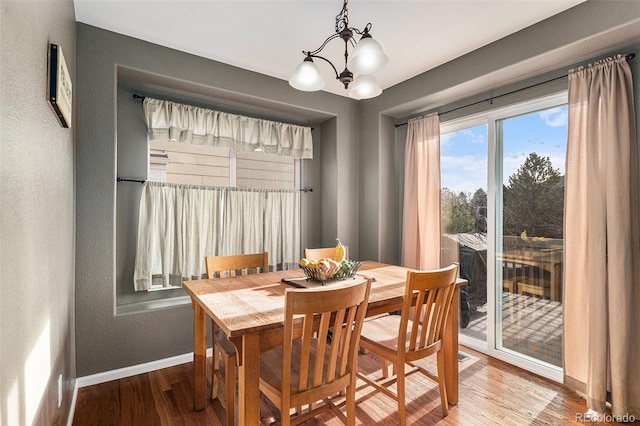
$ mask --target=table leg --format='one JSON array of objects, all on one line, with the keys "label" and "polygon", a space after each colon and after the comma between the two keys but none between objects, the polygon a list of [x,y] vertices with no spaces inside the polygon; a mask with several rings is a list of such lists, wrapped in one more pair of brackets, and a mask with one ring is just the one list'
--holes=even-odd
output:
[{"label": "table leg", "polygon": [[445,380],[448,402],[452,405],[458,404],[458,341],[459,309],[459,287],[456,286],[449,315],[445,329],[444,353],[445,363]]},{"label": "table leg", "polygon": [[238,425],[260,425],[260,419],[259,387],[260,367],[260,338],[259,334],[249,334],[243,336],[243,339],[239,370],[239,383],[238,402],[239,414]]},{"label": "table leg", "polygon": [[206,406],[206,342],[206,315],[203,309],[198,303],[193,303],[194,315],[194,410],[203,410]]}]

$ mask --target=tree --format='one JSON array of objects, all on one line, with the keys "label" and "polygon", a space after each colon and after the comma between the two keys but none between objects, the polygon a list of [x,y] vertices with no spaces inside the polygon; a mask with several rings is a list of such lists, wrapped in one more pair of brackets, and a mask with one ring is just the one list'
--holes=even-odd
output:
[{"label": "tree", "polygon": [[472,197],[470,203],[469,202],[470,212],[475,220],[475,232],[487,233],[487,194],[482,188],[478,188]]},{"label": "tree", "polygon": [[510,176],[508,186],[504,187],[503,197],[504,201],[504,212],[503,231],[504,235],[518,235],[526,229],[528,236],[538,236],[550,238],[563,238],[563,219],[564,185],[563,178],[557,169],[554,169],[549,157],[541,157],[534,152],[530,154],[517,172]]},{"label": "tree", "polygon": [[442,214],[442,220],[441,225],[444,233],[452,234],[470,232],[474,230],[475,220],[470,211],[467,195],[463,192],[456,194],[448,188],[443,188],[441,192]]}]

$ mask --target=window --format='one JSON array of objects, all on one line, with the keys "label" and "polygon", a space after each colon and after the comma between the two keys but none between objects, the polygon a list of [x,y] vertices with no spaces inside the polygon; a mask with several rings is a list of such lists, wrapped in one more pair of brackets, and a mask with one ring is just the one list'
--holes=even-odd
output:
[{"label": "window", "polygon": [[227,148],[222,148],[203,145],[161,141],[151,141],[149,152],[149,180],[163,182],[213,186],[251,187],[262,188],[292,189],[296,188],[299,161],[289,156],[283,156],[261,152],[237,153]]},{"label": "window", "polygon": [[[163,141],[149,141],[148,171],[150,181],[214,187],[259,188],[281,190],[296,189],[299,178],[299,160],[289,156],[283,156],[261,152],[236,152],[228,148]],[[178,285],[162,285],[159,275],[148,290],[154,291],[177,288]],[[270,253],[270,262],[281,261],[281,265],[270,266],[287,268],[291,262],[288,255],[281,259],[274,253]],[[299,229],[295,233],[296,242],[291,247],[299,247]],[[299,211],[297,207],[284,209],[290,213]],[[246,212],[245,218],[252,217],[251,212]],[[272,213],[280,212],[280,208],[274,208]],[[229,224],[223,228],[229,232]],[[300,222],[298,217],[294,223]]]}]

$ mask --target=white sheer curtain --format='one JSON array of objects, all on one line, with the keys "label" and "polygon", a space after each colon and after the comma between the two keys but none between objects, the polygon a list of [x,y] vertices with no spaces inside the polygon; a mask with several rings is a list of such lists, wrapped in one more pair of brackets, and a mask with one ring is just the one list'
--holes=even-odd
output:
[{"label": "white sheer curtain", "polygon": [[439,118],[437,114],[431,114],[425,117],[410,120],[408,126],[405,153],[405,170],[402,243],[402,265],[410,268],[423,269],[432,269],[440,267],[440,243],[441,239],[440,216],[440,137]]},{"label": "white sheer curtain", "polygon": [[301,126],[232,114],[173,102],[146,97],[143,104],[148,130],[149,140],[163,140],[230,148],[237,152],[253,152],[259,147],[263,152],[289,156],[299,159],[311,159],[313,155],[313,145],[310,127]]},{"label": "white sheer curtain", "polygon": [[183,280],[198,279],[206,276],[203,257],[269,251],[270,270],[296,268],[300,251],[299,190],[255,189],[219,187],[209,187],[151,182],[146,182],[143,186],[140,204],[134,282],[135,291],[149,290],[152,285],[171,286],[180,286]]},{"label": "white sheer curtain", "polygon": [[566,166],[565,215],[564,361],[565,381],[581,388],[586,393],[589,408],[605,414],[609,391],[612,413],[617,416],[632,415],[640,417],[640,288],[640,265],[638,199],[637,141],[633,99],[632,74],[624,56],[620,55],[569,72],[569,131]]},{"label": "white sheer curtain", "polygon": [[264,219],[265,211],[265,192],[257,192],[233,191],[228,193],[226,199],[227,205],[224,211],[224,219],[225,223],[224,232],[222,238],[223,243],[220,247],[220,255],[226,255],[263,252],[264,234],[264,228],[266,224]]},{"label": "white sheer curtain", "polygon": [[298,262],[300,254],[299,234],[293,238],[290,234],[289,228],[292,228],[298,231],[300,228],[299,191],[290,192],[292,191],[268,192],[265,202],[264,250],[269,252],[270,258],[270,263],[272,262],[271,255],[275,259],[281,259],[273,262],[274,268],[281,269],[294,269],[298,267]]}]

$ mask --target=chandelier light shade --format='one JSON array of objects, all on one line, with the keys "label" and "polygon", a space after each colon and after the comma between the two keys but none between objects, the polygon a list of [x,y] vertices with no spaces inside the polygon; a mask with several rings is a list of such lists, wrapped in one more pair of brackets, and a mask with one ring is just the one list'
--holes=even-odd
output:
[{"label": "chandelier light shade", "polygon": [[363,37],[355,46],[349,58],[347,66],[356,74],[362,74],[366,75],[374,73],[381,70],[388,63],[388,58],[379,43],[368,34],[367,37]]},{"label": "chandelier light shade", "polygon": [[[381,88],[372,74],[382,69],[388,63],[388,58],[381,46],[370,34],[371,22],[362,31],[354,27],[349,27],[348,12],[348,0],[344,0],[342,9],[336,17],[335,33],[328,37],[319,48],[313,51],[302,51],[306,58],[296,69],[289,81],[290,85],[296,89],[304,91],[316,91],[324,88],[325,83],[313,59],[320,59],[328,63],[332,68],[338,81],[344,85],[345,89],[349,89],[349,96],[356,99],[365,99],[375,97],[382,93]],[[345,68],[340,74],[332,62],[319,54],[330,41],[337,38],[341,38],[345,42],[344,53]],[[354,38],[354,34],[362,35],[360,41],[356,42]],[[353,48],[350,56],[348,51],[350,43]],[[356,76],[354,81],[354,72]]]},{"label": "chandelier light shade", "polygon": [[349,91],[349,97],[360,100],[361,99],[366,99],[375,97],[381,94],[382,90],[376,80],[374,76],[370,75],[359,75],[353,82]]},{"label": "chandelier light shade", "polygon": [[317,91],[323,89],[325,85],[325,83],[321,75],[319,70],[311,58],[312,57],[307,57],[297,68],[293,75],[289,80],[289,84],[297,90],[306,91]]}]

